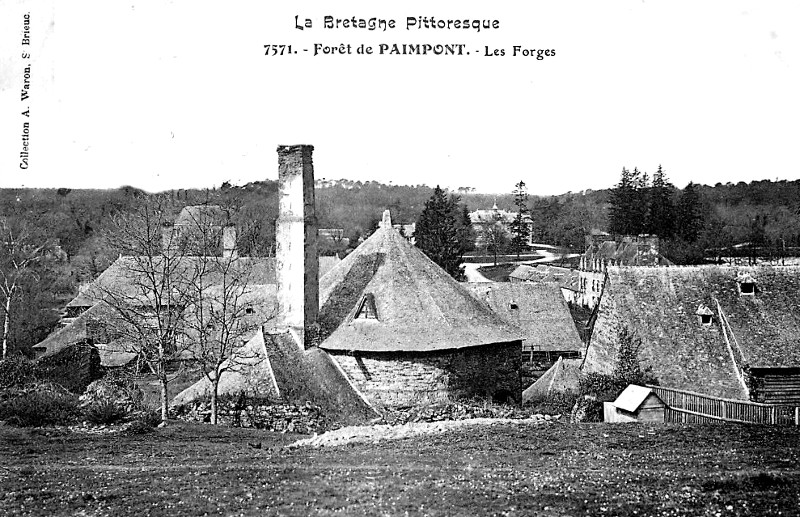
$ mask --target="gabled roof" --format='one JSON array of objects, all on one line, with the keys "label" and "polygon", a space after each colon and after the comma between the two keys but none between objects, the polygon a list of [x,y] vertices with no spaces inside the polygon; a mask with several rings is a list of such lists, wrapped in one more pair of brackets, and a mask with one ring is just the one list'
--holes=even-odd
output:
[{"label": "gabled roof", "polygon": [[[146,279],[144,274],[135,272],[141,270],[140,263],[145,257],[121,256],[104,271],[97,279],[81,290],[77,296],[67,304],[67,307],[89,307],[96,303],[102,292],[113,292],[126,299],[130,299],[138,294],[137,285],[141,285]],[[276,284],[276,278],[275,267],[276,259],[271,257],[239,257],[235,259],[239,267],[246,269],[249,273],[248,284]],[[207,257],[183,256],[176,263],[176,273],[179,277],[183,272],[188,274],[198,266],[201,260],[230,260],[222,257]],[[341,260],[335,256],[320,256],[319,261],[319,272],[320,278]],[[213,273],[209,278],[209,283],[216,283]]]},{"label": "gabled roof", "polygon": [[176,226],[189,226],[194,227],[199,224],[204,225],[223,226],[229,223],[229,217],[227,212],[219,205],[192,205],[184,207],[176,218],[174,224]]},{"label": "gabled roof", "polygon": [[[745,398],[746,392],[737,376],[734,362],[722,331],[721,323],[716,317],[711,325],[703,326],[697,313],[699,305],[705,305],[716,315],[720,309],[729,324],[745,366],[771,368],[800,366],[800,266],[772,267],[695,266],[691,267],[609,267],[607,284],[600,303],[585,365],[589,371],[613,369],[617,344],[616,330],[624,325],[643,341],[641,356],[651,367],[660,384],[671,387],[701,392],[726,398]],[[740,296],[736,278],[748,273],[756,282],[756,294],[749,296]]]},{"label": "gabled roof", "polygon": [[469,288],[475,298],[484,303],[498,316],[508,324],[518,328],[524,340],[524,350],[547,351],[581,351],[584,347],[558,283],[546,281],[513,283],[509,282],[487,282],[462,284]]},{"label": "gabled roof", "polygon": [[663,403],[656,393],[650,388],[631,384],[623,390],[623,391],[614,402],[614,406],[629,412],[636,412],[640,407],[651,395]]},{"label": "gabled roof", "polygon": [[[387,221],[380,228],[320,280],[320,312],[319,319],[323,340],[319,347],[330,350],[365,351],[387,352],[392,351],[431,351],[515,341],[522,338],[521,333],[508,325],[485,304],[475,299],[465,287],[457,282],[419,250],[408,243]],[[354,313],[365,293],[373,296],[378,319],[353,319]]]}]

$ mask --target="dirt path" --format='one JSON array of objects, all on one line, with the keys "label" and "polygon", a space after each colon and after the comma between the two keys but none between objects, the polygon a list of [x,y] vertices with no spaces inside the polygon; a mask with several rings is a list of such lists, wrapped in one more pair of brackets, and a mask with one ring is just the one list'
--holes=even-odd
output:
[{"label": "dirt path", "polygon": [[293,448],[310,446],[315,447],[338,446],[352,443],[377,442],[387,440],[393,440],[422,435],[440,434],[455,429],[468,426],[495,425],[546,424],[556,421],[559,417],[554,418],[549,415],[537,415],[530,418],[522,419],[492,418],[480,418],[434,422],[421,422],[396,425],[352,426],[331,431],[309,438],[299,440],[287,446]]}]

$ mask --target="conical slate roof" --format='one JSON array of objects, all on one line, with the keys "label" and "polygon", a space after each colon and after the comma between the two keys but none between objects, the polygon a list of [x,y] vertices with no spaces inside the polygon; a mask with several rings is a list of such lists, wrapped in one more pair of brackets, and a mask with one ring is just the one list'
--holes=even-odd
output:
[{"label": "conical slate roof", "polygon": [[[320,280],[320,306],[321,348],[331,350],[384,352],[399,351],[424,352],[522,340],[520,332],[502,321],[487,305],[473,297],[471,293],[393,229],[387,212],[378,230]],[[365,313],[369,317],[356,317]]]}]

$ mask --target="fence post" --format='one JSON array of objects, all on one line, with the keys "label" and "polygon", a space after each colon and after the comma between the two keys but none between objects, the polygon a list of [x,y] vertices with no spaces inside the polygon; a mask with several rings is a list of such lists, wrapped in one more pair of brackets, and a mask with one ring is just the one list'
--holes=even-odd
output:
[{"label": "fence post", "polygon": [[774,406],[770,408],[770,414],[769,419],[771,424],[776,424],[776,409],[778,409]]},{"label": "fence post", "polygon": [[795,406],[794,411],[794,422],[795,426],[800,426],[800,406]]},{"label": "fence post", "polygon": [[720,401],[721,403],[721,417],[723,418],[727,418],[726,403],[725,401]]}]

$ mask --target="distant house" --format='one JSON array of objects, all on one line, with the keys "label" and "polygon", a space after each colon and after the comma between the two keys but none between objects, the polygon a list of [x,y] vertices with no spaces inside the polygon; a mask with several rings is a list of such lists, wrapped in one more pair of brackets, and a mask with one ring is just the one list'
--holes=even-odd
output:
[{"label": "distant house", "polygon": [[[499,209],[495,203],[491,209],[479,209],[472,212],[469,215],[472,225],[476,233],[476,240],[475,244],[478,249],[487,245],[487,234],[493,226],[498,225],[508,234],[510,239],[511,231],[511,224],[517,217],[519,213]],[[529,215],[525,215],[523,220],[529,229],[528,245],[533,245],[533,222]]]},{"label": "distant house", "polygon": [[616,358],[619,328],[625,327],[642,341],[640,358],[662,385],[721,397],[772,403],[800,403],[800,298],[800,266],[775,267],[697,266],[652,268],[607,266],[604,292],[599,302],[584,365],[584,371],[611,372]]}]

